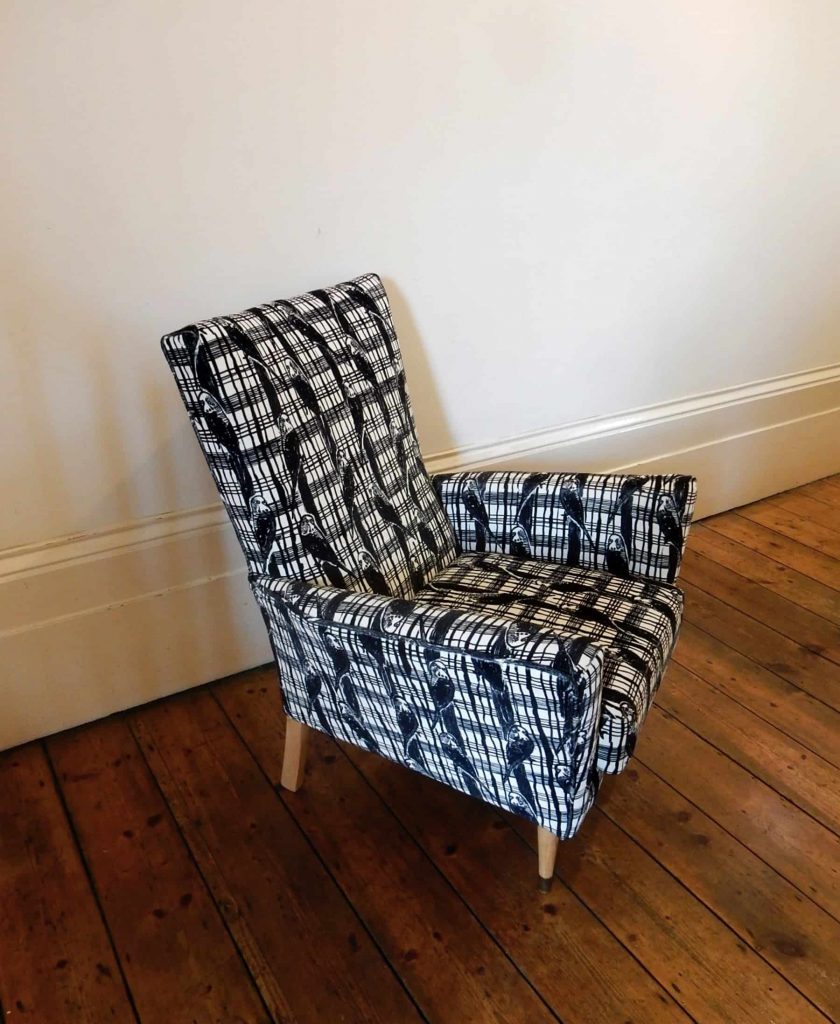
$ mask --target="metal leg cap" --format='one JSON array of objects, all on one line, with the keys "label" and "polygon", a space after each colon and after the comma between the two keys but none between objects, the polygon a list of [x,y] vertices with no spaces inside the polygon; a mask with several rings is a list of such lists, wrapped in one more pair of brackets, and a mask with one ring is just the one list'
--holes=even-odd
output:
[{"label": "metal leg cap", "polygon": [[550,892],[552,884],[552,877],[547,878],[539,877],[539,891],[542,893],[546,893]]}]

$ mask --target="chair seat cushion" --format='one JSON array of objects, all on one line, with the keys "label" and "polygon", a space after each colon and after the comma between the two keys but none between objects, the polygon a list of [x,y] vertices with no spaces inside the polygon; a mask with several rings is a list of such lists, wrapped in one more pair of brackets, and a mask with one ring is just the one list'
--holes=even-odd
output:
[{"label": "chair seat cushion", "polygon": [[534,628],[548,629],[562,636],[581,636],[605,652],[603,695],[596,768],[611,773],[622,771],[633,751],[638,731],[649,709],[676,640],[683,604],[682,592],[672,585],[644,580],[626,580],[601,571],[582,569],[495,553],[472,553],[459,556],[416,596],[427,603],[495,611],[516,618]]}]

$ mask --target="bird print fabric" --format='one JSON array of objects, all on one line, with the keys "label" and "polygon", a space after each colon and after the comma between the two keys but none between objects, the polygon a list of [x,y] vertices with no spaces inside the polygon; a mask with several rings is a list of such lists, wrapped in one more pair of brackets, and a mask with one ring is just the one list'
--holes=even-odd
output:
[{"label": "bird print fabric", "polygon": [[305,578],[340,587],[407,597],[454,558],[454,534],[423,466],[404,380],[404,370],[385,292],[377,275],[367,275],[351,282],[190,326],[163,338],[162,345],[225,505],[231,517],[252,572]]},{"label": "bird print fabric", "polygon": [[611,574],[493,553],[468,553],[459,557],[420,592],[423,600],[435,606],[503,613],[531,629],[546,630],[558,636],[578,638],[603,650],[602,697],[596,765],[599,771],[614,773],[623,770],[633,750],[638,732],[650,707],[676,641],[683,608],[683,595],[677,587],[648,580],[628,580]]},{"label": "bird print fabric", "polygon": [[566,839],[575,833],[594,799],[603,772],[621,771],[630,756],[676,638],[682,611],[681,593],[671,585],[677,575],[695,501],[695,482],[691,477],[489,472],[428,476],[420,456],[404,371],[385,291],[377,275],[369,274],[346,283],[189,326],[162,339],[163,350],[248,563],[250,580],[269,632],[289,716],[531,820]]},{"label": "bird print fabric", "polygon": [[521,473],[506,470],[434,475],[433,482],[455,530],[459,551],[495,552],[565,564],[574,567],[604,570],[625,579],[638,577],[672,583],[676,579],[696,499],[696,481],[685,475],[648,476],[611,474]]},{"label": "bird print fabric", "polygon": [[584,642],[568,640],[535,624],[517,626],[509,616],[479,608],[467,610],[435,603],[435,594],[425,589],[412,601],[338,590],[260,575],[252,581],[268,623],[283,685],[287,711],[291,716],[493,804],[518,813],[565,837],[573,835],[594,799],[600,777],[595,765],[604,651]]}]

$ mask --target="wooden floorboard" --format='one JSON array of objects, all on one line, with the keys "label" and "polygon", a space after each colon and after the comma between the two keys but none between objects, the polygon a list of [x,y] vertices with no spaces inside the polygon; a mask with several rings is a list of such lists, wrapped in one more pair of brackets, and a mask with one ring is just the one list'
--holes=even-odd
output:
[{"label": "wooden floorboard", "polygon": [[781,504],[776,499],[742,507],[737,514],[834,559],[840,558],[840,533],[813,520],[804,518],[798,513]]},{"label": "wooden floorboard", "polygon": [[761,584],[770,592],[786,599],[794,605],[824,618],[835,625],[840,625],[840,591],[824,584],[788,565],[710,528],[706,521],[693,526],[690,533],[686,562],[690,563],[695,553],[703,555],[720,566],[731,569],[750,581]]},{"label": "wooden floorboard", "polygon": [[677,664],[669,674],[669,685],[658,697],[658,706],[689,727],[706,741],[724,753],[836,834],[840,835],[840,770],[698,677]]},{"label": "wooden floorboard", "polygon": [[840,484],[837,477],[830,477],[805,485],[797,490],[802,493],[817,499],[836,508],[840,508]]},{"label": "wooden floorboard", "polygon": [[766,1024],[766,1020],[818,1020],[820,1015],[804,997],[691,892],[597,808],[584,824],[581,843],[562,844],[558,858],[558,872],[569,880],[579,894],[637,954],[694,1019],[705,1021],[739,1021]]},{"label": "wooden floorboard", "polygon": [[0,755],[0,1013],[5,1021],[65,1023],[267,1024],[271,1022],[553,1022],[798,1022],[840,1020],[840,478],[835,476],[706,520],[692,528],[681,581],[686,594],[686,618],[678,646],[627,772],[604,782],[597,804],[574,841],[561,845],[554,889],[544,896],[536,890],[536,834],[526,823],[360,750],[314,735],[302,790],[293,794],[279,789],[285,720],[273,668],[260,669]]},{"label": "wooden floorboard", "polygon": [[270,1019],[159,789],[124,719],[108,719],[50,739],[48,747],[76,832],[83,847],[94,884],[141,1018],[208,1021],[241,1020],[265,1022]]},{"label": "wooden floorboard", "polygon": [[686,580],[680,584],[686,596],[685,619],[780,677],[797,686],[817,699],[836,709],[840,709],[840,667],[748,615],[702,590]]},{"label": "wooden floorboard", "polygon": [[134,712],[130,718],[187,842],[228,920],[235,923],[244,945],[243,953],[254,975],[263,979],[267,1000],[277,1016],[310,1023],[344,1019],[388,1023],[422,1019],[401,982],[259,768],[210,692],[193,692]]},{"label": "wooden floorboard", "polygon": [[[638,761],[620,780],[608,780],[599,799],[599,807],[722,920],[747,944],[828,1015],[840,1019],[840,923],[801,893],[747,847]],[[767,913],[768,905],[773,907],[773,915]]]},{"label": "wooden floorboard", "polygon": [[133,1022],[136,1018],[97,901],[92,891],[42,745],[36,742],[0,756],[0,988],[5,1020],[74,1021],[96,1024],[103,1022]]},{"label": "wooden floorboard", "polygon": [[654,771],[798,888],[840,921],[840,838],[735,761],[658,707],[653,707],[636,750],[636,759]]},{"label": "wooden floorboard", "polygon": [[417,777],[401,766],[395,771],[380,758],[347,746],[345,751],[467,902],[567,1024],[597,1020],[629,1019],[637,1022],[686,1019],[673,998],[652,973],[568,885],[557,886],[545,899],[536,894],[534,869],[536,855],[515,829],[513,819],[505,820],[483,805],[432,780]]},{"label": "wooden floorboard", "polygon": [[[738,573],[693,550],[688,550],[680,578],[727,605],[742,612],[814,654],[833,662],[840,668],[840,626],[759,584],[747,579]],[[817,663],[820,670],[825,668]]]},{"label": "wooden floorboard", "polygon": [[812,696],[793,684],[764,668],[689,622],[684,622],[681,628],[680,639],[673,664],[683,666],[802,745],[840,768],[840,712]]},{"label": "wooden floorboard", "polygon": [[[312,735],[305,790],[294,794],[280,791],[280,796],[391,962],[400,965],[401,974],[420,1009],[430,1018],[440,1020],[449,1013],[460,1022],[516,1021],[519,1017],[536,1022],[558,1019],[482,924],[352,764],[325,735]],[[214,688],[220,703],[274,785],[280,784],[284,717],[276,677],[272,670]],[[390,837],[386,851],[382,847],[382,836]]]},{"label": "wooden floorboard", "polygon": [[782,494],[773,499],[773,503],[818,526],[840,533],[840,508],[797,491]]},{"label": "wooden floorboard", "polygon": [[759,523],[735,513],[725,513],[703,521],[701,525],[708,529],[787,566],[835,591],[838,591],[838,560],[800,542],[777,532]]}]

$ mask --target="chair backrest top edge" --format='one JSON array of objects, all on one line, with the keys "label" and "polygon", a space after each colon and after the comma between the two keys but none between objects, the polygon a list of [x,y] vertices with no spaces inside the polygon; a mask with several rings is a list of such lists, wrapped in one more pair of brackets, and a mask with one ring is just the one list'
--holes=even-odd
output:
[{"label": "chair backrest top edge", "polygon": [[[380,275],[375,272],[368,272],[327,287],[322,287],[303,292],[289,298],[276,298],[242,309],[235,313],[219,314],[191,322],[178,329],[165,333],[160,340],[161,347],[165,355],[176,350],[183,350],[186,338],[191,334],[204,337],[217,335],[220,330],[224,332],[226,323],[231,322],[235,324],[250,317],[254,309],[262,310],[269,307],[275,315],[282,315],[287,305],[292,305],[307,300],[313,291],[332,292],[351,286],[365,290],[380,291],[385,292]],[[290,318],[292,313],[286,313]]]}]

